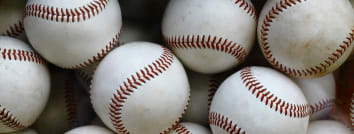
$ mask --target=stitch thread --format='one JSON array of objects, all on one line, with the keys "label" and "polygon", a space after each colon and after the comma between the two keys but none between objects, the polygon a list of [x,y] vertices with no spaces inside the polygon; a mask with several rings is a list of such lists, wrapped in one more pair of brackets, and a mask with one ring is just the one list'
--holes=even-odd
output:
[{"label": "stitch thread", "polygon": [[93,64],[99,61],[106,55],[115,47],[119,46],[118,39],[120,35],[120,31],[119,33],[117,33],[114,37],[109,43],[109,44],[104,47],[106,48],[102,48],[101,51],[102,52],[97,52],[97,54],[90,59],[89,59],[86,61],[77,65],[76,65],[69,67],[65,67],[63,68],[72,69],[76,69],[85,67],[91,64]]},{"label": "stitch thread", "polygon": [[297,69],[289,67],[280,63],[272,53],[272,52],[269,45],[268,38],[271,25],[271,24],[277,17],[281,15],[281,11],[282,12],[291,7],[297,4],[299,4],[308,0],[282,0],[274,6],[268,13],[265,18],[261,27],[260,44],[264,54],[267,60],[274,66],[289,75],[297,77],[303,77],[312,76],[318,73],[326,72],[326,70],[338,60],[351,45],[353,40],[354,40],[354,25],[351,30],[351,31],[346,38],[342,43],[331,55],[327,57],[328,58],[315,66],[303,69]]},{"label": "stitch thread", "polygon": [[24,30],[23,23],[22,21],[18,21],[18,22],[10,26],[9,27],[2,35],[6,36],[15,37],[19,36],[22,32],[23,33]]},{"label": "stitch thread", "polygon": [[236,123],[232,122],[232,120],[225,116],[215,112],[211,112],[210,114],[209,112],[209,124],[217,127],[221,128],[230,134],[246,134],[246,132],[239,127]]},{"label": "stitch thread", "polygon": [[318,102],[310,105],[311,110],[311,114],[313,114],[326,108],[333,106],[334,105],[333,101],[334,103],[334,99],[324,99],[322,100],[321,100]]},{"label": "stitch thread", "polygon": [[212,80],[209,80],[209,87],[208,102],[208,112],[210,109],[211,103],[214,96],[216,92],[218,87],[220,84],[220,82],[214,79],[210,79]]},{"label": "stitch thread", "polygon": [[232,41],[227,40],[229,39],[220,38],[216,36],[213,37],[209,35],[210,36],[200,35],[188,35],[186,36],[170,36],[166,38],[165,39],[167,43],[171,48],[190,49],[202,49],[200,48],[210,49],[226,53],[231,55],[235,57],[239,62],[243,62],[247,54],[246,50],[240,45]]},{"label": "stitch thread", "polygon": [[[174,60],[173,54],[166,48],[163,48],[163,52],[161,56],[156,60],[149,65],[146,66],[142,69],[141,69],[130,77],[125,80],[121,86],[117,89],[116,88],[116,92],[111,99],[111,103],[109,105],[109,109],[110,113],[109,113],[112,124],[117,131],[125,134],[129,134],[130,133],[126,128],[122,120],[121,113],[122,109],[130,95],[134,93],[135,90],[138,90],[138,87],[153,79],[161,74],[169,68],[172,64]],[[182,117],[187,109],[190,100],[188,98],[188,102],[184,110],[184,111],[178,119],[172,126],[172,127],[165,131],[159,134],[165,134],[178,124],[179,121]]]},{"label": "stitch thread", "polygon": [[175,128],[175,132],[178,134],[192,134],[186,127],[180,124],[178,124]]},{"label": "stitch thread", "polygon": [[3,60],[13,61],[11,60],[19,61],[23,61],[32,62],[40,64],[44,64],[46,63],[39,55],[34,52],[25,50],[18,49],[4,48],[0,48],[0,52]]},{"label": "stitch thread", "polygon": [[81,78],[82,79],[84,80],[86,84],[88,84],[89,87],[91,84],[92,79],[92,75],[91,75],[84,71],[79,69],[78,71],[77,69],[78,74]]},{"label": "stitch thread", "polygon": [[26,128],[26,126],[21,123],[16,117],[11,114],[11,112],[7,110],[7,109],[0,105],[1,112],[0,113],[0,119],[3,125],[4,125],[15,130],[20,130]]},{"label": "stitch thread", "polygon": [[68,114],[67,120],[69,124],[70,128],[73,128],[79,125],[79,122],[77,116],[77,112],[76,108],[77,106],[76,102],[77,100],[75,98],[73,88],[74,90],[73,85],[74,84],[73,82],[72,75],[69,75],[66,80],[65,82],[64,93],[64,101],[66,105],[66,110],[67,116]]},{"label": "stitch thread", "polygon": [[308,104],[293,104],[285,101],[285,100],[278,97],[274,94],[270,92],[267,88],[263,86],[261,82],[259,82],[253,74],[250,67],[246,67],[248,68],[244,68],[241,72],[241,76],[240,76],[243,83],[253,95],[257,98],[267,106],[269,106],[272,110],[273,106],[275,111],[286,116],[297,118],[302,118],[307,117],[310,113],[311,112],[310,107]]},{"label": "stitch thread", "polygon": [[252,4],[249,3],[245,0],[236,0],[235,3],[235,4],[239,5],[239,8],[243,9],[248,14],[255,19],[257,19],[257,16],[256,11]]},{"label": "stitch thread", "polygon": [[25,17],[30,16],[32,16],[48,20],[59,22],[68,22],[66,23],[73,22],[78,22],[87,20],[97,15],[102,12],[102,10],[107,7],[106,6],[110,0],[94,0],[91,2],[83,6],[75,8],[62,8],[54,7],[49,5],[35,4],[37,3],[26,5],[25,9],[25,13],[24,15]]}]

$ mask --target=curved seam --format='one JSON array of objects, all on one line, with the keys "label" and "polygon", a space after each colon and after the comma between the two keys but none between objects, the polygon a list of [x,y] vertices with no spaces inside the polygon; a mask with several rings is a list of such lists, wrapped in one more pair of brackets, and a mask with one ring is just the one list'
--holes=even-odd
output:
[{"label": "curved seam", "polygon": [[20,35],[20,34],[24,32],[24,29],[22,20],[18,21],[18,22],[11,25],[9,27],[4,33],[1,34],[5,36],[16,37]]},{"label": "curved seam", "polygon": [[175,128],[175,132],[178,134],[192,134],[186,127],[180,124],[178,124]]},{"label": "curved seam", "polygon": [[237,124],[227,117],[226,116],[219,113],[214,112],[210,112],[209,115],[209,124],[220,128],[224,130],[230,134],[246,134],[246,131],[242,130]]},{"label": "curved seam", "polygon": [[242,9],[254,19],[256,20],[257,18],[256,10],[255,10],[254,6],[245,0],[236,0],[235,3],[235,4],[240,6],[238,7]]},{"label": "curved seam", "polygon": [[[125,103],[129,97],[130,96],[137,90],[138,90],[138,87],[143,85],[147,82],[157,77],[164,72],[171,66],[174,61],[174,59],[173,55],[168,49],[161,46],[163,50],[162,55],[157,59],[155,61],[148,65],[133,74],[123,82],[115,92],[112,97],[109,106],[109,114],[111,122],[115,129],[119,132],[126,134],[130,133],[125,126],[122,119],[122,110]],[[184,110],[184,111],[175,123],[169,128],[160,134],[164,134],[170,131],[172,128],[176,126],[184,114],[187,108],[189,103],[189,99],[188,98],[188,102]]]},{"label": "curved seam", "polygon": [[269,91],[266,87],[262,85],[262,83],[257,80],[256,76],[254,76],[252,72],[250,67],[248,67],[241,70],[241,78],[242,82],[247,89],[248,87],[248,91],[267,106],[268,106],[272,109],[275,108],[274,110],[277,112],[286,116],[297,118],[303,118],[307,117],[310,113],[311,112],[310,107],[308,104],[294,104],[290,103],[274,94]]},{"label": "curved seam", "polygon": [[15,130],[20,130],[26,128],[26,126],[21,123],[16,117],[12,115],[10,111],[7,110],[7,109],[0,105],[0,109],[2,109],[0,113],[0,119],[3,125],[4,124],[6,126]]},{"label": "curved seam", "polygon": [[[78,22],[87,20],[99,14],[105,9],[107,5],[110,0],[93,0],[93,1],[87,4],[80,7],[74,8],[63,8],[55,7],[48,5],[44,5],[35,3],[27,5],[26,4],[24,17],[31,16],[32,16],[48,20],[59,22]],[[82,16],[82,19],[79,18]]]},{"label": "curved seam", "polygon": [[208,111],[210,111],[210,108],[212,100],[216,92],[219,85],[220,85],[220,81],[217,80],[213,78],[209,80],[209,84],[208,87],[209,85],[208,96]]},{"label": "curved seam", "polygon": [[12,48],[14,49],[8,48],[0,48],[1,58],[4,60],[13,61],[17,61],[32,62],[40,64],[46,64],[46,61],[42,59],[40,55],[36,54],[35,52],[24,50],[18,49]]},{"label": "curved seam", "polygon": [[70,128],[73,128],[79,125],[79,122],[77,116],[77,109],[76,111],[77,106],[75,96],[73,90],[73,80],[70,78],[74,77],[70,75],[67,79],[66,77],[64,88],[64,99],[66,111],[68,117],[67,118],[68,123]]},{"label": "curved seam", "polygon": [[351,30],[351,31],[346,38],[342,43],[331,55],[327,57],[328,58],[317,65],[303,69],[297,69],[289,67],[280,63],[279,62],[273,55],[269,45],[268,38],[270,30],[271,24],[278,16],[287,9],[297,4],[299,4],[308,0],[282,0],[273,7],[271,9],[267,14],[265,18],[261,27],[260,41],[260,45],[263,52],[267,60],[274,66],[289,75],[297,77],[303,77],[312,76],[318,73],[326,72],[326,70],[334,64],[345,52],[352,44],[353,39],[354,41],[354,25]]},{"label": "curved seam", "polygon": [[313,114],[317,112],[322,111],[322,110],[332,106],[334,105],[334,98],[326,98],[328,99],[323,99],[317,102],[310,105],[311,110],[311,114]]},{"label": "curved seam", "polygon": [[246,50],[239,44],[224,38],[215,36],[213,38],[210,34],[209,36],[203,35],[184,35],[180,36],[173,36],[165,37],[165,40],[167,43],[171,48],[188,49],[201,49],[201,48],[214,50],[226,53],[231,55],[236,58],[239,62],[243,62],[247,54]]},{"label": "curved seam", "polygon": [[113,49],[114,47],[119,46],[118,39],[120,35],[120,32],[118,32],[113,38],[106,46],[96,53],[96,55],[92,56],[93,57],[79,64],[72,66],[63,67],[63,68],[70,69],[75,69],[82,68],[95,63],[99,61]]}]

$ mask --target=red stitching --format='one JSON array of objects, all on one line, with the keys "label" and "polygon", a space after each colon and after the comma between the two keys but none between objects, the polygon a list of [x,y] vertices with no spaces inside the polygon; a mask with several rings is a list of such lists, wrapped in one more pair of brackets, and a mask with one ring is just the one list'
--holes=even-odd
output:
[{"label": "red stitching", "polygon": [[246,132],[239,127],[236,123],[232,122],[232,120],[225,116],[215,112],[211,112],[210,114],[209,112],[209,124],[217,127],[221,128],[230,134],[246,134]]},{"label": "red stitching", "polygon": [[7,110],[7,109],[0,105],[0,109],[2,109],[0,115],[0,119],[3,125],[4,125],[15,130],[20,130],[26,128],[28,128],[20,122],[17,118],[10,113],[11,112]]},{"label": "red stitching", "polygon": [[178,134],[192,134],[186,127],[180,124],[178,124],[175,128],[175,132]]},{"label": "red stitching", "polygon": [[79,125],[79,122],[77,116],[77,112],[76,108],[77,106],[76,101],[73,90],[73,82],[72,75],[69,75],[66,80],[65,83],[64,88],[65,92],[64,99],[66,106],[66,110],[68,117],[67,119],[70,125],[69,124],[70,128],[71,128],[75,127]]},{"label": "red stitching", "polygon": [[219,85],[220,85],[220,81],[214,79],[210,79],[212,80],[209,80],[209,87],[208,102],[208,112],[210,109],[211,103],[214,96],[216,92]]},{"label": "red stitching", "polygon": [[334,105],[333,101],[334,103],[334,99],[324,99],[322,100],[321,100],[318,102],[314,104],[311,104],[310,106],[311,110],[311,114],[315,113],[329,107],[330,107]]},{"label": "red stitching", "polygon": [[240,45],[232,41],[230,41],[221,37],[214,36],[214,37],[202,35],[188,35],[186,36],[170,36],[166,38],[165,39],[167,43],[171,48],[190,49],[198,49],[202,48],[206,49],[210,49],[226,53],[231,55],[235,57],[238,61],[243,62],[247,54],[246,50]]},{"label": "red stitching", "polygon": [[[94,0],[88,4],[84,5],[80,7],[70,9],[66,8],[52,7],[54,6],[38,4],[37,3],[26,5],[25,10],[24,17],[31,16],[32,16],[48,20],[59,22],[77,22],[84,21],[99,14],[106,6],[109,1],[110,0]],[[82,16],[82,19],[79,18]]]},{"label": "red stitching", "polygon": [[254,75],[253,75],[250,67],[246,67],[248,68],[244,68],[241,72],[241,76],[240,76],[242,81],[251,93],[256,96],[256,98],[260,99],[260,101],[264,103],[272,109],[274,107],[276,111],[287,116],[298,118],[302,118],[307,117],[310,113],[311,112],[310,107],[308,104],[293,104],[285,101],[285,100],[278,97],[272,93],[258,81]]},{"label": "red stitching", "polygon": [[34,52],[25,50],[4,48],[0,48],[0,51],[2,59],[7,60],[12,60],[23,61],[32,62],[40,64],[44,64],[46,63],[39,55]]},{"label": "red stitching", "polygon": [[85,67],[91,64],[93,64],[99,61],[113,49],[114,47],[119,46],[118,39],[120,35],[120,32],[118,32],[114,37],[109,43],[109,44],[104,47],[106,48],[102,48],[101,51],[102,52],[97,52],[96,56],[92,56],[92,58],[87,60],[88,61],[84,61],[84,62],[77,65],[76,65],[69,67],[65,67],[63,68],[72,69],[76,69]]},{"label": "red stitching", "polygon": [[354,40],[354,27],[352,27],[351,31],[346,38],[342,43],[328,58],[317,65],[315,66],[303,69],[296,69],[288,67],[287,66],[280,63],[273,55],[269,45],[268,38],[269,33],[272,21],[273,22],[279,15],[280,17],[280,13],[289,8],[293,6],[302,2],[306,1],[308,0],[282,0],[274,6],[268,13],[265,18],[261,27],[260,44],[264,54],[267,60],[274,66],[289,75],[297,77],[302,77],[313,76],[318,73],[326,72],[326,70],[338,60],[348,48],[352,45],[352,41]]},{"label": "red stitching", "polygon": [[24,29],[22,20],[20,21],[19,21],[16,23],[10,26],[2,35],[6,36],[15,37],[19,36],[22,32],[23,34]]},{"label": "red stitching", "polygon": [[238,7],[242,9],[243,8],[244,12],[245,10],[247,14],[248,14],[255,19],[257,19],[257,16],[256,11],[253,5],[248,2],[245,0],[236,0],[235,3],[236,4],[240,6]]},{"label": "red stitching", "polygon": [[77,72],[81,79],[83,79],[86,83],[86,85],[87,83],[90,87],[92,79],[92,75],[89,74],[83,70],[79,69],[78,71],[77,69]]},{"label": "red stitching", "polygon": [[[122,108],[124,105],[129,96],[134,93],[134,89],[138,90],[138,87],[144,84],[151,79],[152,79],[158,76],[168,69],[170,67],[174,60],[173,54],[167,48],[163,48],[163,52],[161,56],[156,60],[152,63],[134,74],[129,78],[125,81],[123,83],[116,91],[116,92],[111,99],[111,103],[109,104],[110,118],[114,127],[117,131],[125,134],[129,134],[130,133],[126,128],[122,120],[121,113]],[[188,98],[188,102],[184,110],[184,111],[175,123],[169,128],[160,134],[164,134],[168,132],[173,128],[176,126],[183,116],[189,104],[189,100]],[[153,68],[152,65],[156,65]]]}]

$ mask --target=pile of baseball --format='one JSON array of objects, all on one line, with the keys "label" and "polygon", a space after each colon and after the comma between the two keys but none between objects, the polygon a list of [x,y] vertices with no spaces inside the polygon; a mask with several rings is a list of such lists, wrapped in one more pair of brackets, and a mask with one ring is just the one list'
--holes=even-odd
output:
[{"label": "pile of baseball", "polygon": [[0,134],[168,134],[354,134],[354,19],[353,0],[168,0],[0,0]]}]

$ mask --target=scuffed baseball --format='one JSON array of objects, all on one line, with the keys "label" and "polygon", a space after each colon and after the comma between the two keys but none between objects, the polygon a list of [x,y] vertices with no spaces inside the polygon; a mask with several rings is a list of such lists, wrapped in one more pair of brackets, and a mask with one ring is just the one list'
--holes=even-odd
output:
[{"label": "scuffed baseball", "polygon": [[201,125],[195,123],[187,122],[182,122],[180,123],[172,130],[167,134],[211,134],[211,131],[207,128]]},{"label": "scuffed baseball", "polygon": [[238,0],[234,1],[228,0],[171,0],[168,5],[165,12],[162,23],[162,33],[167,44],[181,60],[186,67],[196,72],[212,74],[213,73],[218,73],[229,70],[244,61],[244,60],[252,48],[256,34],[256,12],[252,3],[248,0]]},{"label": "scuffed baseball", "polygon": [[238,133],[257,134],[306,134],[309,120],[309,113],[310,111],[306,99],[301,90],[292,80],[279,72],[269,68],[261,67],[246,67],[227,78],[220,86],[214,96],[211,106],[209,116],[209,123],[213,133],[218,134]]},{"label": "scuffed baseball", "polygon": [[191,90],[191,97],[189,106],[185,114],[182,119],[182,121],[187,122],[192,122],[200,124],[206,126],[208,126],[208,117],[209,109],[211,102],[212,99],[217,89],[221,82],[221,79],[220,79],[213,75],[209,75],[201,74],[193,72],[187,72]]},{"label": "scuffed baseball", "polygon": [[327,119],[334,105],[335,95],[336,89],[336,85],[334,77],[332,73],[318,78],[306,79],[296,79],[295,81],[299,86],[302,90],[311,108],[311,113],[310,120],[312,120]]},{"label": "scuffed baseball", "polygon": [[341,123],[337,121],[325,120],[320,120],[318,121],[314,121],[310,122],[307,134],[353,134],[353,132],[347,127]]},{"label": "scuffed baseball", "polygon": [[350,54],[353,48],[352,42],[354,39],[354,20],[353,9],[348,0],[298,0],[294,1],[284,0],[268,0],[262,10],[258,22],[258,40],[263,53],[271,65],[292,77],[303,78],[310,78],[323,76],[334,71],[343,64]]},{"label": "scuffed baseball", "polygon": [[33,47],[46,59],[59,67],[72,69],[77,68],[81,68],[98,61],[106,55],[113,48],[118,45],[118,39],[122,23],[121,13],[118,1],[116,0],[81,0],[77,1],[67,0],[28,0],[25,8],[24,27],[29,40]]},{"label": "scuffed baseball", "polygon": [[0,35],[8,36],[13,37],[18,37],[21,39],[25,39],[23,24],[23,14],[24,16],[23,10],[25,6],[25,1],[23,0],[1,0],[0,3],[0,20],[1,18],[0,25]]},{"label": "scuffed baseball", "polygon": [[88,126],[84,126],[76,128],[73,129],[64,133],[65,134],[114,134],[114,133],[107,129],[103,127],[99,126],[90,125]]},{"label": "scuffed baseball", "polygon": [[24,129],[32,125],[42,112],[47,102],[50,91],[50,77],[48,69],[44,60],[36,53],[31,49],[29,45],[24,43],[24,42],[14,38],[4,36],[0,36],[0,52],[3,56],[0,56],[0,93],[0,133],[11,132]]},{"label": "scuffed baseball", "polygon": [[131,42],[117,48],[107,55],[99,64],[94,74],[92,82],[91,97],[93,107],[97,114],[104,123],[108,127],[117,133],[143,134],[148,134],[165,133],[172,129],[182,117],[188,105],[189,101],[190,89],[186,73],[182,65],[174,55],[168,49],[156,44],[147,42]]},{"label": "scuffed baseball", "polygon": [[51,92],[49,100],[44,110],[34,125],[34,127],[39,133],[48,134],[63,134],[64,132],[76,127],[89,124],[92,118],[93,113],[89,99],[79,85],[75,78],[73,71],[65,70],[52,67],[51,72]]}]

